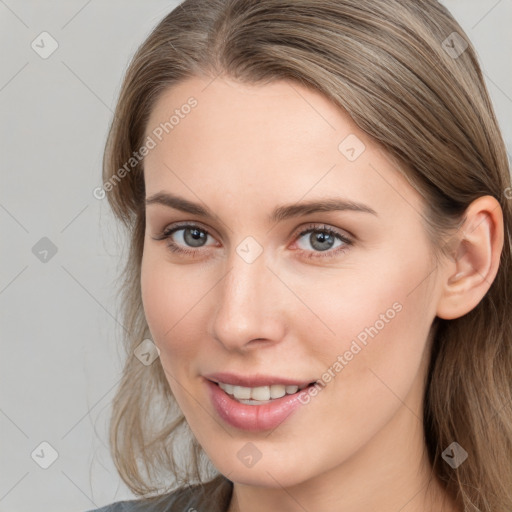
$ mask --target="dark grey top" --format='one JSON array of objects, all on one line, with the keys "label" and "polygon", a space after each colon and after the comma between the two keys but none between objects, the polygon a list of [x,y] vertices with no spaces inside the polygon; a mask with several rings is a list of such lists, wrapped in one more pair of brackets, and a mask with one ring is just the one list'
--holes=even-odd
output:
[{"label": "dark grey top", "polygon": [[124,501],[119,501],[97,509],[86,511],[89,512],[227,512],[232,495],[233,485],[225,476],[220,475],[213,480],[203,485],[197,485],[181,488],[170,493],[153,498],[139,499]]}]

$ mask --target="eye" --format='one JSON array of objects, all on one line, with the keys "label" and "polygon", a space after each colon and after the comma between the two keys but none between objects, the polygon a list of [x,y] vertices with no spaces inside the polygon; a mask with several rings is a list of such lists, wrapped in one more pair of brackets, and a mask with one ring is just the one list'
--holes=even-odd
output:
[{"label": "eye", "polygon": [[[299,240],[304,237],[306,249],[298,243],[301,252],[308,252],[307,258],[317,258],[334,257],[347,250],[349,246],[353,243],[350,239],[340,232],[328,226],[324,225],[321,226],[315,225],[299,232],[297,236]],[[312,250],[307,247],[308,244]],[[337,246],[335,242],[339,242]]]},{"label": "eye", "polygon": [[[175,225],[165,229],[161,235],[153,239],[156,240],[167,240],[169,249],[173,252],[184,254],[194,255],[198,252],[194,248],[204,247],[208,238],[213,238],[206,230],[197,225],[191,224],[184,224],[182,225]],[[192,250],[186,248],[187,246],[192,248]]]}]

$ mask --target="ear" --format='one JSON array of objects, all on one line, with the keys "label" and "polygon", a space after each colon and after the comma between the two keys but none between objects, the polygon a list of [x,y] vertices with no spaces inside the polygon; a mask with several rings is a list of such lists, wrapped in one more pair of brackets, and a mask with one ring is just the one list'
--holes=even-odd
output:
[{"label": "ear", "polygon": [[436,313],[438,317],[445,319],[453,319],[463,316],[477,306],[489,289],[496,276],[499,266],[504,240],[503,212],[498,201],[493,196],[482,196],[472,202],[465,212],[465,222],[453,238],[453,259],[449,260],[443,272],[442,290]]}]

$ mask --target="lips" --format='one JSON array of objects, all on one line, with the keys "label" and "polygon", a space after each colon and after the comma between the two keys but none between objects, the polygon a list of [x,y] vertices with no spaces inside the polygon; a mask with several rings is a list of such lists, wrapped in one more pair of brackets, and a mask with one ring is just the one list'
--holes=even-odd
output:
[{"label": "lips", "polygon": [[[299,381],[280,377],[268,376],[239,376],[232,374],[213,374],[204,377],[204,382],[207,387],[212,404],[220,418],[233,427],[248,431],[262,431],[276,428],[287,419],[300,407],[302,395],[308,393],[307,386],[312,385],[312,381]],[[232,390],[229,386],[241,388],[237,390],[239,396],[248,396],[244,390],[255,391],[261,397],[266,398],[264,388],[288,387],[289,391],[293,391],[292,386],[297,388],[294,393],[286,394],[278,398],[266,400],[255,400],[251,397],[246,399],[237,399],[234,395],[227,392]]]}]

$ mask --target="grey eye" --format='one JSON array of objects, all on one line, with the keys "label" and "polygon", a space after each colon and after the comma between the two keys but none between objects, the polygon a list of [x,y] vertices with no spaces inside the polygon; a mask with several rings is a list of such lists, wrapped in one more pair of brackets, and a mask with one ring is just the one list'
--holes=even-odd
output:
[{"label": "grey eye", "polygon": [[[324,230],[315,229],[311,229],[301,235],[299,239],[306,239],[314,251],[325,251],[339,246],[342,242],[338,236]],[[312,250],[308,247],[301,247],[299,243],[299,248],[306,250]],[[336,246],[334,245],[337,238],[340,243]]]},{"label": "grey eye", "polygon": [[[182,245],[195,248],[204,246],[208,238],[209,234],[205,231],[196,227],[183,227],[177,229],[172,233],[174,238],[176,242]],[[180,235],[176,234],[180,233]]]}]

